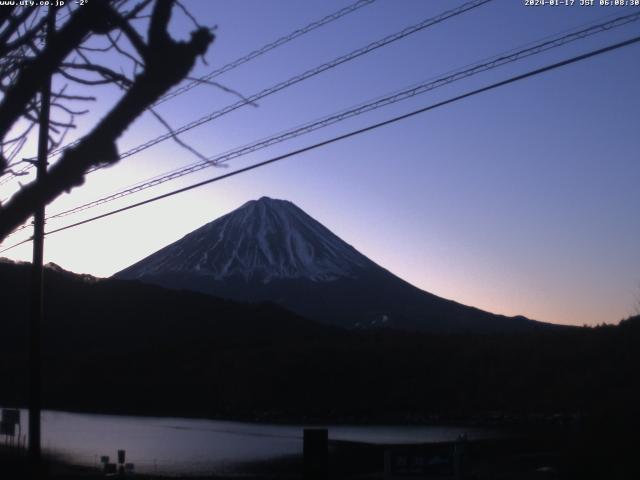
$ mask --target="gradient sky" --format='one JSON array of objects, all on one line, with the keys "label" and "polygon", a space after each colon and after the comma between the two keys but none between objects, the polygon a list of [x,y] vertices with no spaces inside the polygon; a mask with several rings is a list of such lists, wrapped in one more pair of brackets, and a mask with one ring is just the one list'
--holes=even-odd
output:
[{"label": "gradient sky", "polygon": [[[373,260],[425,291],[494,312],[568,324],[614,323],[635,312],[640,292],[640,60],[640,46],[634,46],[492,91],[292,159],[123,214],[53,235],[46,240],[45,258],[73,271],[108,276],[249,200],[265,195],[290,200]],[[183,138],[206,155],[219,153],[511,49],[607,16],[626,14],[634,9],[618,7],[526,7],[521,0],[497,0],[301,83],[185,134]],[[380,0],[216,79],[246,96],[464,2],[455,0]],[[199,64],[194,74],[205,73],[351,3],[344,1],[209,1],[187,0],[185,4],[202,24],[217,25],[217,38],[206,56],[209,65]],[[595,48],[638,35],[639,22],[477,76],[234,161],[228,169],[210,169],[50,225],[57,227],[336,135]],[[198,160],[170,140],[89,177],[86,184],[48,207],[52,213],[93,199],[122,187]],[[236,101],[235,96],[205,85],[162,105],[159,110],[175,127]],[[128,131],[118,146],[122,151],[164,132],[162,126],[147,114]],[[105,87],[91,115],[82,119],[76,136],[86,131],[120,93]],[[176,10],[171,29],[176,36],[186,36],[192,25]],[[5,253],[9,258],[28,260],[29,245]],[[3,198],[11,192],[11,185],[0,189]]]}]

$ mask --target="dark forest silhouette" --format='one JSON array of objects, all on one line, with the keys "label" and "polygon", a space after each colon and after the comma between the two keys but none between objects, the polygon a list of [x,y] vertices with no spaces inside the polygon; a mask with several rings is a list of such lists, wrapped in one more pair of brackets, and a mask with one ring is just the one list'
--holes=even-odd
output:
[{"label": "dark forest silhouette", "polygon": [[[48,267],[44,278],[49,307],[45,324],[45,407],[94,412],[170,415],[269,421],[436,423],[460,422],[545,430],[544,439],[562,450],[582,476],[576,478],[598,478],[615,467],[633,473],[632,440],[637,432],[640,358],[640,317],[633,317],[615,326],[542,331],[518,334],[434,335],[380,329],[349,331],[325,326],[303,319],[275,305],[236,303],[193,292],[172,290],[130,281],[94,278]],[[1,263],[0,268],[0,301],[3,306],[3,360],[0,375],[4,380],[1,403],[24,406],[26,385],[24,308],[29,274],[29,264]]]}]

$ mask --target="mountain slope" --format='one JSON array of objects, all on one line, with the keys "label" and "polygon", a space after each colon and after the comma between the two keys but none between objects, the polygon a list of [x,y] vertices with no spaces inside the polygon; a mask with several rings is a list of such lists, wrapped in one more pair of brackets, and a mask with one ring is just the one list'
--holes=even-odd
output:
[{"label": "mountain slope", "polygon": [[232,278],[265,283],[280,279],[306,279],[314,281],[329,281],[344,277],[354,277],[358,271],[371,265],[370,261],[290,202],[265,198],[249,202],[235,211],[200,228],[116,275],[123,278],[142,278],[169,272],[205,276],[212,280],[225,280]]},{"label": "mountain slope", "polygon": [[290,202],[264,197],[247,203],[230,213],[196,230],[170,245],[116,274],[116,278],[135,279],[172,288],[193,290],[240,301],[273,301],[303,316],[323,322],[350,328],[386,326],[409,330],[448,332],[475,331],[519,331],[543,325],[521,317],[512,318],[496,315],[441,298],[414,287],[373,262]]}]

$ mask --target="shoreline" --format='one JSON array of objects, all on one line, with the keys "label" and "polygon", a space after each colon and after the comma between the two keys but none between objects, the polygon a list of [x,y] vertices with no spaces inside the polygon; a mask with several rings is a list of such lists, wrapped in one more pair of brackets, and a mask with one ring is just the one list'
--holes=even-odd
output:
[{"label": "shoreline", "polygon": [[[263,412],[259,414],[215,415],[188,414],[183,412],[157,412],[119,411],[61,408],[43,408],[42,412],[128,418],[194,420],[251,424],[267,426],[298,427],[302,426],[309,427],[351,426],[358,427],[421,427],[509,429],[556,427],[567,427],[585,420],[588,416],[581,412],[533,413],[487,412],[483,414],[465,415],[438,414],[426,415],[382,416],[374,418],[365,418],[357,416],[325,417],[309,417],[287,416],[272,412]],[[0,402],[0,407],[19,409],[24,412],[29,411],[26,406],[5,405]]]},{"label": "shoreline", "polygon": [[[519,476],[529,474],[549,465],[550,461],[557,457],[556,446],[547,445],[542,451],[537,441],[517,441],[501,440],[483,441],[467,441],[467,447],[470,453],[468,465],[473,466],[474,477],[481,480],[499,478],[524,478]],[[135,473],[135,477],[145,480],[158,479],[221,480],[234,479],[238,480],[251,479],[269,480],[278,478],[291,479],[303,479],[303,462],[302,455],[283,455],[264,460],[250,461],[234,464],[229,470],[207,474],[191,473]],[[332,476],[347,479],[384,479],[384,452],[395,447],[391,445],[374,445],[357,442],[334,442],[329,443],[329,470]],[[73,464],[56,455],[48,455],[46,464],[47,478],[72,478],[80,480],[89,480],[104,478],[103,469]],[[25,463],[15,463],[7,469],[7,452],[0,449],[0,474],[7,473],[14,474],[9,478],[22,478],[19,474],[27,467]],[[414,451],[445,451],[453,452],[453,445],[457,442],[445,442],[435,446],[429,444],[404,446]],[[24,454],[16,454],[24,460]],[[547,477],[530,477],[525,478],[549,478]],[[512,477],[504,474],[519,475]]]}]

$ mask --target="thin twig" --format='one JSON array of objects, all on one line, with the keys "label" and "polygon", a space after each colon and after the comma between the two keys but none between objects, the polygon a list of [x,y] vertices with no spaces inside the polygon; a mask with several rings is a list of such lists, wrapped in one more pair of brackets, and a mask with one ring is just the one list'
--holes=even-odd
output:
[{"label": "thin twig", "polygon": [[172,139],[178,144],[195,155],[201,160],[206,162],[210,162],[208,158],[186,143],[180,139],[168,122],[158,113],[152,108],[147,109],[153,114],[158,121],[164,125],[171,135]]}]

